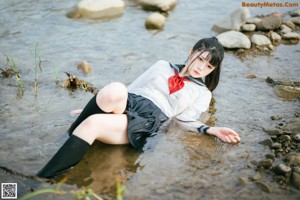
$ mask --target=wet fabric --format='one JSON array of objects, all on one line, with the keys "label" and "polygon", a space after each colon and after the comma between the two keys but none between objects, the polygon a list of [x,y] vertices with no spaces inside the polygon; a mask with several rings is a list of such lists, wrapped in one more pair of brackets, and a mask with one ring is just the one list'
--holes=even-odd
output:
[{"label": "wet fabric", "polygon": [[136,94],[129,93],[128,97],[127,106],[125,112],[127,116],[128,120],[128,136],[129,140],[133,147],[138,149],[142,149],[145,144],[148,137],[151,137],[154,132],[157,132],[162,123],[168,120],[168,118],[153,102],[148,99]]}]

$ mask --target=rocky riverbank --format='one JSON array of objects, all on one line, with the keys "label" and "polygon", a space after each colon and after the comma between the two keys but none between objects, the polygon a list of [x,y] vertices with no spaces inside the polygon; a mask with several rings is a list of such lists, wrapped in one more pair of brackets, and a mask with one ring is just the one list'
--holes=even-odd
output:
[{"label": "rocky riverbank", "polygon": [[242,8],[234,11],[222,22],[215,24],[211,29],[219,33],[217,37],[225,49],[231,50],[239,56],[240,58],[245,59],[252,55],[269,55],[273,51],[275,47],[281,44],[298,44],[300,37],[299,33],[300,27],[300,9],[288,12],[289,13],[273,13],[252,17],[249,8]]}]

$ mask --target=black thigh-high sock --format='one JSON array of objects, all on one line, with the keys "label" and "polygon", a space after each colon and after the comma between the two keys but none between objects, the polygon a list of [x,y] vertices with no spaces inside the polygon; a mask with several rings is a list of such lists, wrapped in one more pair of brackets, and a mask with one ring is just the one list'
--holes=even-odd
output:
[{"label": "black thigh-high sock", "polygon": [[37,173],[37,176],[45,178],[50,178],[61,173],[66,170],[80,162],[80,161],[83,157],[87,151],[90,145],[85,141],[78,137],[74,135],[71,135],[70,137],[58,151],[47,164],[41,171]]},{"label": "black thigh-high sock", "polygon": [[71,126],[68,131],[68,134],[71,135],[77,126],[88,117],[94,114],[102,113],[106,113],[104,111],[100,109],[96,102],[96,96],[94,96],[88,103],[82,111],[75,121]]}]

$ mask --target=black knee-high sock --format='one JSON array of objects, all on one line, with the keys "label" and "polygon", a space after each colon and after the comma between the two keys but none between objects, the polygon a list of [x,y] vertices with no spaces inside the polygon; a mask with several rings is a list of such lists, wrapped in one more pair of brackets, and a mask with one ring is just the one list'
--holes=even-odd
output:
[{"label": "black knee-high sock", "polygon": [[96,96],[94,96],[88,103],[72,125],[71,126],[68,131],[68,134],[71,135],[77,126],[88,117],[94,114],[99,113],[105,113],[104,111],[100,109],[96,102]]},{"label": "black knee-high sock", "polygon": [[37,176],[45,178],[50,178],[61,173],[66,170],[80,162],[80,161],[83,157],[87,151],[90,145],[85,141],[78,137],[74,135],[71,135],[70,137],[59,150],[52,158],[43,169],[39,172],[38,172]]}]

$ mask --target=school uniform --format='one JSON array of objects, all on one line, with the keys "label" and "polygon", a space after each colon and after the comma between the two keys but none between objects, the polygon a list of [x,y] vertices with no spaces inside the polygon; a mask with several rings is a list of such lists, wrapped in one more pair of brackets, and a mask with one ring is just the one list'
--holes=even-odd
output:
[{"label": "school uniform", "polygon": [[[128,88],[128,96],[127,105],[124,113],[128,118],[128,137],[130,142],[134,148],[141,149],[144,145],[147,138],[157,131],[160,126],[166,121],[174,117],[177,120],[187,126],[198,128],[204,124],[198,120],[200,114],[208,109],[211,98],[211,93],[204,84],[201,79],[195,79],[191,77],[179,77],[178,75],[183,66],[175,65],[169,63],[166,61],[162,60],[157,62],[133,82]],[[96,114],[105,113],[97,104],[95,95],[88,103],[75,121],[68,130],[70,137],[59,150],[37,175],[38,177],[49,178],[58,175],[78,163],[83,157],[90,146],[87,142],[72,134],[75,128],[84,120],[91,115]],[[199,130],[202,133],[205,127]]]},{"label": "school uniform", "polygon": [[197,79],[190,76],[185,77],[185,80],[181,89],[173,91],[170,87],[169,78],[179,73],[184,66],[182,65],[175,65],[161,59],[154,64],[133,82],[128,87],[129,96],[128,97],[127,107],[125,112],[128,117],[128,135],[130,142],[135,148],[139,148],[144,145],[146,138],[150,136],[153,132],[157,131],[161,124],[168,119],[174,118],[183,125],[190,127],[198,128],[203,124],[199,119],[200,115],[208,109],[212,95],[201,79]]}]

